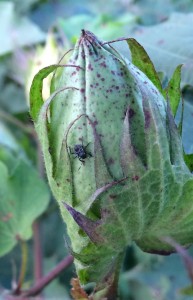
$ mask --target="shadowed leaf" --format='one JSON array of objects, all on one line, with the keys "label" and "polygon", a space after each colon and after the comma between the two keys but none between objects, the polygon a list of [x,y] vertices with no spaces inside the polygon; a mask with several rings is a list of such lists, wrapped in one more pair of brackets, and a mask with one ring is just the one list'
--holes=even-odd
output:
[{"label": "shadowed leaf", "polygon": [[185,154],[184,157],[186,164],[192,173],[193,171],[193,154]]},{"label": "shadowed leaf", "polygon": [[0,205],[0,257],[7,253],[17,244],[18,240],[28,240],[32,235],[32,224],[37,217],[46,209],[49,199],[49,193],[46,184],[39,177],[35,169],[28,163],[16,155],[14,155],[6,149],[5,150],[1,148],[0,155],[0,197],[1,198]]}]

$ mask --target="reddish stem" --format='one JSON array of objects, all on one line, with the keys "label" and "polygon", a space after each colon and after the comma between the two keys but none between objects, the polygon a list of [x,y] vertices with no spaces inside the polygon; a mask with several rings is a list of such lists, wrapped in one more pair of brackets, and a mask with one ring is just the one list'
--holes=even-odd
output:
[{"label": "reddish stem", "polygon": [[41,279],[43,274],[42,267],[42,251],[41,247],[40,230],[40,226],[38,221],[35,221],[33,224],[33,231],[34,249],[34,278],[35,282],[37,282]]},{"label": "reddish stem", "polygon": [[39,279],[37,283],[31,288],[27,291],[23,293],[24,298],[25,297],[29,297],[34,296],[38,294],[52,281],[66,268],[70,265],[71,265],[73,261],[73,257],[70,255],[65,258],[52,270],[45,276],[43,278]]}]

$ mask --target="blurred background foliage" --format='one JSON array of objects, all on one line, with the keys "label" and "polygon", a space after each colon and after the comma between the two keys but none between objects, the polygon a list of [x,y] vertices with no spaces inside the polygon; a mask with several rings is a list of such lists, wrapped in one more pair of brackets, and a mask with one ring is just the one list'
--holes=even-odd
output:
[{"label": "blurred background foliage", "polygon": [[[47,65],[57,63],[62,55],[69,49],[73,47],[82,28],[92,31],[100,38],[104,40],[113,40],[120,37],[134,37],[142,44],[160,73],[164,84],[170,77],[177,65],[183,64],[182,75],[182,93],[185,104],[183,131],[182,135],[185,153],[193,153],[193,25],[193,0],[102,0],[94,1],[84,0],[80,1],[60,0],[22,0],[4,1],[0,0],[0,91],[0,239],[0,292],[4,293],[3,288],[11,290],[14,279],[18,277],[21,263],[21,241],[27,241],[28,252],[27,273],[24,283],[25,289],[33,284],[33,271],[34,259],[32,223],[41,215],[38,220],[41,235],[44,275],[69,253],[64,242],[65,226],[62,222],[56,203],[51,197],[43,169],[42,158],[31,120],[28,113],[28,96],[32,78],[39,69]],[[178,254],[174,254],[167,257],[143,253],[134,245],[127,249],[120,281],[120,287],[121,299],[136,300],[152,299],[165,300],[185,300],[192,299],[188,287],[191,283],[184,265]],[[67,269],[44,290],[45,299],[69,299],[70,279],[76,275],[72,265]],[[129,60],[130,54],[126,41],[112,44]],[[49,77],[44,86],[44,98],[49,96]],[[193,247],[188,250],[193,256]],[[88,292],[91,287],[87,286]]]}]

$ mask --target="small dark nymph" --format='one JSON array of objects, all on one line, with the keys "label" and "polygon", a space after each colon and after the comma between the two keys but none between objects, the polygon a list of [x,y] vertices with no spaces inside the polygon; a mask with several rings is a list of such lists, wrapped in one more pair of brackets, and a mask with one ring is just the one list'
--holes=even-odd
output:
[{"label": "small dark nymph", "polygon": [[82,141],[82,144],[76,144],[73,149],[73,152],[69,146],[70,152],[72,154],[76,156],[73,158],[78,158],[80,162],[81,161],[84,164],[86,158],[91,157],[92,157],[92,154],[89,152],[88,152],[86,148],[88,147],[89,143],[85,146],[84,146]]}]

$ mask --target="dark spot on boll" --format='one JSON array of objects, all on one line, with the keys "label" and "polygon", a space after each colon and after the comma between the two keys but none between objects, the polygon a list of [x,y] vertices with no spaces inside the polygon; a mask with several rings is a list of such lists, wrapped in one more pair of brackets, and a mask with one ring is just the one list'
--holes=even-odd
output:
[{"label": "dark spot on boll", "polygon": [[101,211],[101,218],[104,219],[108,217],[111,213],[111,211],[109,209],[105,208],[104,207]]},{"label": "dark spot on boll", "polygon": [[93,123],[94,126],[98,125],[98,121],[96,119]]},{"label": "dark spot on boll", "polygon": [[164,39],[161,39],[156,42],[158,43],[156,44],[161,45],[165,43]]},{"label": "dark spot on boll", "polygon": [[82,87],[80,90],[81,93],[84,93],[85,91],[84,87],[83,89]]},{"label": "dark spot on boll", "polygon": [[116,88],[117,91],[119,88],[119,86],[114,87]]},{"label": "dark spot on boll", "polygon": [[110,165],[114,164],[114,162],[113,158],[110,158],[107,163]]},{"label": "dark spot on boll", "polygon": [[154,94],[158,94],[156,90],[152,89],[151,89]]},{"label": "dark spot on boll", "polygon": [[105,81],[105,78],[101,78],[101,81]]},{"label": "dark spot on boll", "polygon": [[145,121],[145,129],[149,128],[151,121],[151,115],[149,111],[144,109]]},{"label": "dark spot on boll", "polygon": [[97,72],[97,77],[100,78],[102,76],[98,73]]},{"label": "dark spot on boll", "polygon": [[144,80],[144,84],[147,84],[149,82],[145,81]]},{"label": "dark spot on boll", "polygon": [[93,71],[93,68],[91,64],[89,62],[88,69],[88,70]]},{"label": "dark spot on boll", "polygon": [[104,67],[105,69],[107,66],[105,62],[101,62],[103,63],[100,63],[100,66]]},{"label": "dark spot on boll", "polygon": [[94,59],[94,61],[95,63],[100,61],[102,59],[100,58],[96,58],[98,59]]},{"label": "dark spot on boll", "polygon": [[132,181],[138,181],[139,180],[139,176],[137,175],[136,175],[132,177]]},{"label": "dark spot on boll", "polygon": [[82,59],[85,60],[85,53],[82,52],[81,55]]},{"label": "dark spot on boll", "polygon": [[52,150],[50,146],[48,149],[48,151],[51,155],[52,154]]},{"label": "dark spot on boll", "polygon": [[76,74],[75,70],[74,72],[72,72],[71,76],[77,75]]},{"label": "dark spot on boll", "polygon": [[109,198],[113,200],[118,197],[116,196],[118,195],[112,194],[111,194],[110,193]]},{"label": "dark spot on boll", "polygon": [[135,115],[135,111],[131,108],[129,108],[128,113],[129,119],[133,117]]},{"label": "dark spot on boll", "polygon": [[115,75],[115,71],[111,70],[111,74]]}]

